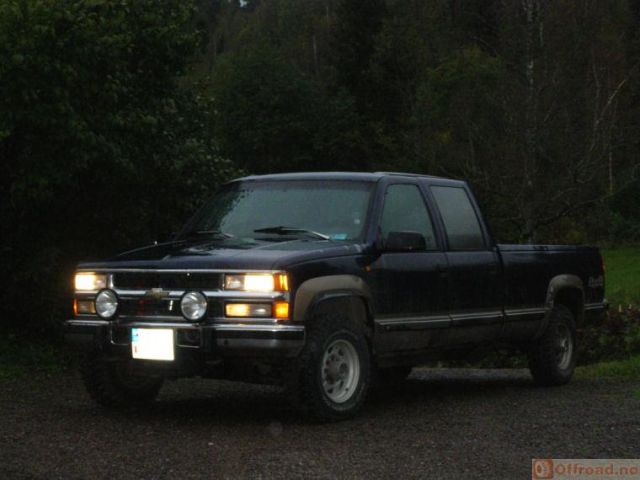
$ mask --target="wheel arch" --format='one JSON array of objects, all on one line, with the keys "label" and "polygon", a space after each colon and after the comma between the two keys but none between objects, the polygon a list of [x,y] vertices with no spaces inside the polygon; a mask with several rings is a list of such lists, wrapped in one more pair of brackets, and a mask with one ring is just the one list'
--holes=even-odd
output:
[{"label": "wheel arch", "polygon": [[576,325],[581,325],[584,318],[584,286],[582,281],[578,276],[569,274],[564,274],[553,277],[549,284],[547,292],[546,308],[549,312],[555,305],[563,305],[569,308],[575,319]]},{"label": "wheel arch", "polygon": [[360,320],[368,327],[373,327],[373,299],[370,289],[363,279],[354,275],[332,275],[313,278],[302,283],[296,292],[293,309],[293,318],[294,322],[309,323],[313,315],[326,309],[348,308],[351,315]]}]

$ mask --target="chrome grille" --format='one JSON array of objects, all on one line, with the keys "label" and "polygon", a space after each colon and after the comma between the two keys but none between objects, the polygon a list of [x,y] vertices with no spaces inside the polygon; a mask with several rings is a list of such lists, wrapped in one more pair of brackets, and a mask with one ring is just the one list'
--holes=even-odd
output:
[{"label": "chrome grille", "polygon": [[[125,298],[121,299],[118,315],[125,318],[142,317],[175,317],[184,320],[180,311],[180,299],[152,299],[144,297],[138,298]],[[221,302],[209,299],[206,317],[210,319],[222,316],[222,306]]]}]

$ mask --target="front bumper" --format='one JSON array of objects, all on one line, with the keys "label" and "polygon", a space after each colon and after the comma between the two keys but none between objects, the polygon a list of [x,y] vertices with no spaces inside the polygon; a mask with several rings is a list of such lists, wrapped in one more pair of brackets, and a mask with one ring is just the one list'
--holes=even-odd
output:
[{"label": "front bumper", "polygon": [[72,319],[65,322],[64,329],[66,342],[81,349],[94,348],[107,349],[113,353],[131,357],[131,328],[169,328],[174,330],[174,341],[177,361],[183,356],[200,353],[209,358],[241,357],[262,358],[295,357],[304,345],[305,331],[303,325],[276,324],[223,323],[196,325],[179,322],[174,323],[134,321],[124,324],[116,322],[97,319]]}]

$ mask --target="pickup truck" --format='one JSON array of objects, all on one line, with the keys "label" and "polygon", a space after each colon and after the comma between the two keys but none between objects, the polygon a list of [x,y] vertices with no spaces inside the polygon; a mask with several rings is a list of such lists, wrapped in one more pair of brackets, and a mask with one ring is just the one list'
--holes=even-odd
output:
[{"label": "pickup truck", "polygon": [[485,346],[506,346],[526,354],[534,383],[547,386],[568,383],[576,365],[576,328],[604,313],[604,271],[601,256],[594,247],[496,244],[465,181],[411,174],[389,173],[295,173],[245,177],[223,185],[172,240],[126,252],[104,261],[79,264],[75,274],[74,317],[65,322],[66,338],[82,350],[81,375],[90,396],[105,407],[138,404],[154,400],[165,379],[196,376],[283,385],[294,403],[319,419],[338,420],[354,415],[362,406],[373,382],[396,382],[409,375],[412,367],[439,359],[461,358]]}]

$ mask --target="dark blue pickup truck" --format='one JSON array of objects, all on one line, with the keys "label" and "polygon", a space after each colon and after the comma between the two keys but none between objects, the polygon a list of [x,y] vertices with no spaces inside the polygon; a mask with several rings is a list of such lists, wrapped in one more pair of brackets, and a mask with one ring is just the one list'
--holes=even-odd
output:
[{"label": "dark blue pickup truck", "polygon": [[605,311],[602,257],[595,247],[496,244],[465,181],[398,173],[305,173],[245,177],[226,184],[201,208],[172,241],[127,252],[106,261],[80,264],[75,275],[74,318],[65,322],[67,339],[82,348],[82,375],[89,394],[102,405],[113,406],[150,401],[157,395],[164,379],[195,375],[284,385],[295,403],[321,419],[341,419],[357,413],[374,381],[387,382],[407,377],[412,367],[436,359],[461,358],[482,346],[509,346],[527,354],[534,382],[543,385],[559,385],[570,381],[576,362],[576,328]]}]

